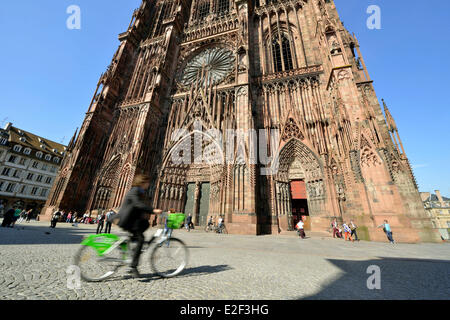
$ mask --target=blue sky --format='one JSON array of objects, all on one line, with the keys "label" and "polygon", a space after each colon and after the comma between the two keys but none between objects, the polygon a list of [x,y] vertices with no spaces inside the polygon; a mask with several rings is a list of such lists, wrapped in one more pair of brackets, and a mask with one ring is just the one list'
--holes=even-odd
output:
[{"label": "blue sky", "polygon": [[[10,121],[16,126],[58,142],[68,143],[76,128],[81,125],[95,89],[100,74],[106,70],[119,43],[117,39],[118,34],[126,30],[133,12],[140,4],[140,0],[39,0],[3,1],[0,10],[0,27],[2,31],[2,47],[0,59],[3,63],[0,73],[0,124]],[[374,84],[379,99],[385,99],[397,123],[407,154],[413,167],[421,191],[440,189],[444,196],[450,196],[449,144],[450,138],[449,122],[450,60],[450,1],[432,1],[426,2],[399,0],[335,0],[339,13],[347,28],[357,35],[365,61]],[[70,5],[78,5],[81,9],[81,30],[68,30],[65,24],[69,16],[66,11]],[[381,30],[369,30],[365,24],[369,16],[366,12],[369,5],[378,5],[381,9]]]}]

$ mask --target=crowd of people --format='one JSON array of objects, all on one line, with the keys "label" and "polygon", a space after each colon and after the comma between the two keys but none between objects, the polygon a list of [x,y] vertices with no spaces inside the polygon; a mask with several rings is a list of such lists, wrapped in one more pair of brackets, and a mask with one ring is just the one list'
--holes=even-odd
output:
[{"label": "crowd of people", "polygon": [[[333,238],[338,238],[343,239],[346,241],[359,241],[357,233],[357,227],[351,219],[350,222],[351,223],[345,222],[341,225],[339,225],[336,218],[335,218],[331,224],[332,231],[333,235]],[[390,225],[387,220],[384,220],[383,224],[376,228],[382,228],[386,235],[390,243],[394,244],[395,242],[393,238],[393,234]]]},{"label": "crowd of people", "polygon": [[346,222],[345,222],[341,225],[339,225],[336,218],[335,218],[331,224],[332,231],[333,235],[333,238],[338,238],[343,239],[346,241],[359,241],[357,233],[357,227],[353,221],[351,219],[350,223]]},{"label": "crowd of people", "polygon": [[33,209],[27,210],[29,211],[19,209],[15,209],[11,208],[4,213],[3,218],[4,218],[1,227],[12,228],[16,225],[20,224],[25,221],[29,223],[33,217]]},{"label": "crowd of people", "polygon": [[113,209],[109,209],[106,213],[100,212],[97,217],[93,217],[91,213],[87,212],[82,215],[75,211],[66,212],[65,210],[56,209],[52,215],[50,227],[55,229],[58,222],[70,224],[76,228],[79,224],[97,224],[97,234],[101,234],[105,226],[105,233],[111,233],[112,224],[108,219],[117,213]]}]

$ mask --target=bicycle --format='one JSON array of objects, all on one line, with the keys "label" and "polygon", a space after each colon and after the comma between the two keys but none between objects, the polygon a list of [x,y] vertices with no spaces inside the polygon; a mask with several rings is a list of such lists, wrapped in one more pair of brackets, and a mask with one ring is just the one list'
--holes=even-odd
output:
[{"label": "bicycle", "polygon": [[215,232],[219,234],[228,234],[227,230],[224,224],[223,224],[220,226],[216,227]]},{"label": "bicycle", "polygon": [[216,227],[212,224],[208,224],[205,228],[205,230],[208,234],[208,232],[212,232],[216,230]]},{"label": "bicycle", "polygon": [[[92,235],[87,238],[81,243],[82,247],[78,251],[75,256],[74,263],[80,270],[81,279],[87,282],[98,282],[103,281],[111,277],[122,267],[128,266],[131,262],[133,251],[129,248],[132,241],[130,236],[121,237],[111,234],[101,234],[99,235]],[[167,236],[163,229],[159,229],[149,240],[144,243],[143,252],[150,251],[150,264],[153,271],[159,276],[163,278],[171,278],[180,274],[185,268],[188,262],[189,255],[187,247],[184,242],[179,239]],[[178,229],[179,227],[170,229]]]}]

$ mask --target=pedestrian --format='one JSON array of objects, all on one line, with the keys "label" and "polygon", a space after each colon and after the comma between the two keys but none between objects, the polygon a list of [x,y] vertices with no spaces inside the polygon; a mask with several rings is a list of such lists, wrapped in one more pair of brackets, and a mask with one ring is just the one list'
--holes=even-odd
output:
[{"label": "pedestrian", "polygon": [[81,223],[85,224],[88,224],[89,222],[89,218],[90,214],[88,210],[84,215],[83,218],[83,222]]},{"label": "pedestrian", "polygon": [[64,211],[62,211],[62,218],[61,216],[62,220],[61,222],[66,222],[67,220],[68,214]]},{"label": "pedestrian", "polygon": [[67,223],[71,223],[72,217],[72,212],[68,212],[70,213],[68,214],[65,222]]},{"label": "pedestrian", "polygon": [[389,224],[387,220],[384,220],[384,223],[381,225],[377,227],[380,228],[382,227],[387,237],[390,242],[390,243],[395,244],[395,242],[393,238],[393,233]]},{"label": "pedestrian", "polygon": [[59,220],[62,214],[59,210],[58,208],[54,213],[51,220],[51,225],[50,227],[54,229],[56,228],[57,223]]},{"label": "pedestrian", "polygon": [[27,211],[26,218],[26,222],[29,223],[32,217],[33,213],[33,209],[31,209]]},{"label": "pedestrian", "polygon": [[20,213],[16,223],[19,224],[23,222],[26,218],[26,211],[24,210],[23,209]]},{"label": "pedestrian", "polygon": [[119,227],[131,233],[132,237],[131,239],[138,243],[135,248],[130,266],[129,274],[133,277],[140,277],[137,267],[138,267],[140,258],[145,240],[144,233],[150,226],[149,219],[152,212],[159,214],[163,211],[161,210],[155,210],[151,207],[145,204],[144,200],[146,196],[146,192],[150,186],[150,177],[142,174],[137,174],[133,182],[132,187],[124,199],[118,215],[113,215],[112,220],[119,219]]},{"label": "pedestrian", "polygon": [[346,221],[343,225],[343,229],[345,234],[345,240],[346,242],[348,238],[350,240],[348,241],[353,241],[351,234],[351,230]]},{"label": "pedestrian", "polygon": [[14,227],[17,221],[20,217],[22,210],[18,209],[15,209],[11,226],[11,228],[15,228]]},{"label": "pedestrian", "polygon": [[105,219],[106,224],[105,228],[105,232],[106,234],[110,234],[111,232],[112,224],[113,216],[116,214],[114,210],[110,209],[106,214]]},{"label": "pedestrian", "polygon": [[299,219],[301,220],[297,223],[296,227],[298,231],[299,236],[303,239],[305,239],[306,235],[304,231],[304,223],[302,219]]},{"label": "pedestrian", "polygon": [[72,218],[73,223],[72,226],[74,227],[78,227],[78,214],[76,211],[73,216],[73,220]]},{"label": "pedestrian", "polygon": [[357,227],[351,219],[350,224],[349,226],[351,230],[351,234],[352,238],[354,235],[354,239],[357,241],[359,241],[359,239],[357,235]]},{"label": "pedestrian", "polygon": [[194,228],[194,226],[192,222],[192,216],[190,213],[186,220],[186,227],[189,233],[191,228],[191,226],[193,230]]},{"label": "pedestrian", "polygon": [[13,222],[15,210],[11,208],[12,209],[7,210],[5,214],[4,213],[4,218],[1,227],[5,227],[6,228],[11,227],[12,222]]},{"label": "pedestrian", "polygon": [[97,232],[95,233],[99,234],[102,233],[102,232],[104,225],[105,216],[101,213],[100,214],[97,218],[97,225],[98,223]]},{"label": "pedestrian", "polygon": [[336,238],[341,239],[343,239],[343,235],[341,226],[337,225],[336,230]]},{"label": "pedestrian", "polygon": [[338,231],[338,225],[337,220],[335,217],[331,224],[331,226],[333,234],[333,238],[336,238],[336,235]]}]

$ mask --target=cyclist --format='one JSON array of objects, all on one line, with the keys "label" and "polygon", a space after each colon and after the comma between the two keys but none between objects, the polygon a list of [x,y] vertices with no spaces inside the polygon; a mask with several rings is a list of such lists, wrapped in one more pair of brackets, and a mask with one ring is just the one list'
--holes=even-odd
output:
[{"label": "cyclist", "polygon": [[207,227],[206,228],[207,230],[210,229],[212,230],[214,226],[213,220],[213,216],[210,216],[209,220],[208,221]]},{"label": "cyclist", "polygon": [[118,214],[112,217],[112,220],[119,219],[118,226],[132,234],[132,240],[135,240],[137,243],[130,267],[129,274],[133,277],[140,277],[139,273],[137,269],[143,245],[145,241],[144,233],[150,226],[149,221],[151,212],[158,214],[162,212],[161,210],[155,209],[145,204],[143,201],[145,197],[146,190],[148,190],[150,186],[150,177],[139,173],[135,178],[131,189],[125,197]]}]

